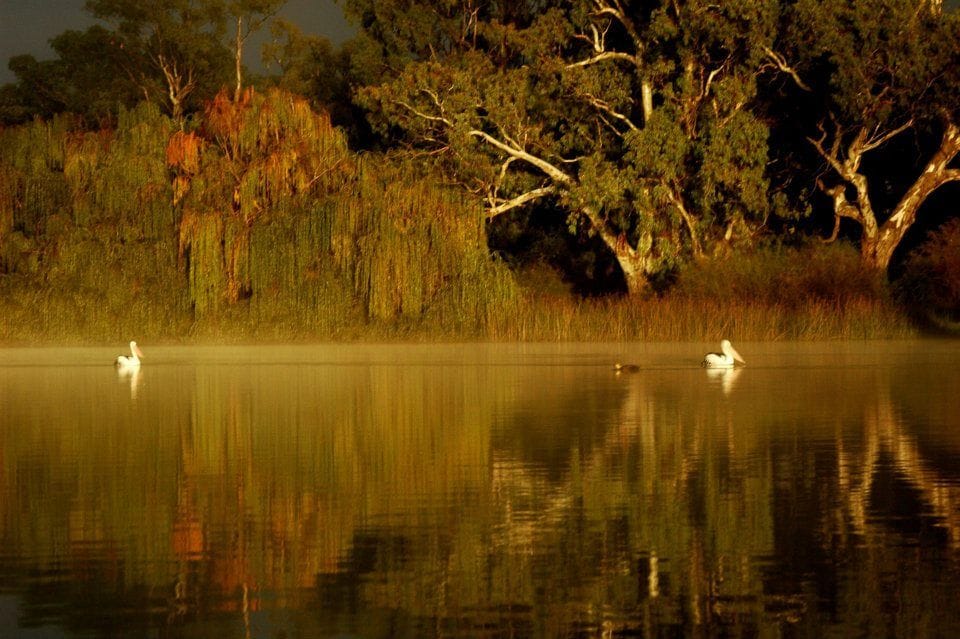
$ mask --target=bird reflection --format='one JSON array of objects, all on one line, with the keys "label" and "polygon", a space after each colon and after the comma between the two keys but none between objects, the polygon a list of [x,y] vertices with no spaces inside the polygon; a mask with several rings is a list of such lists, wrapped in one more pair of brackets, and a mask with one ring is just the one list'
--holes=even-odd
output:
[{"label": "bird reflection", "polygon": [[639,372],[640,368],[638,365],[632,364],[623,364],[619,362],[615,363],[613,368],[617,376],[623,373],[634,373]]},{"label": "bird reflection", "polygon": [[741,374],[743,369],[737,368],[706,368],[706,374],[711,380],[720,383],[724,395],[729,395],[735,385],[737,379]]},{"label": "bird reflection", "polygon": [[117,376],[119,381],[129,381],[131,401],[137,398],[138,387],[140,383],[140,379],[141,371],[139,367],[134,368],[124,367],[117,367]]}]

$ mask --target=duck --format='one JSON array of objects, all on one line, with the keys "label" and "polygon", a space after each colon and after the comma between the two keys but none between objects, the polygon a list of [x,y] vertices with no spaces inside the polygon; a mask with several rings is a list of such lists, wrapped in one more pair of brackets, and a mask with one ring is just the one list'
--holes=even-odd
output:
[{"label": "duck", "polygon": [[746,363],[742,357],[734,348],[729,340],[725,339],[721,341],[721,353],[711,352],[706,354],[700,365],[707,368],[734,368],[735,362]]},{"label": "duck", "polygon": [[614,370],[617,374],[624,373],[634,373],[640,371],[640,366],[633,364],[623,364],[618,362],[614,364]]},{"label": "duck", "polygon": [[119,369],[132,369],[139,368],[141,363],[140,358],[144,356],[142,352],[135,341],[131,341],[129,344],[131,355],[129,356],[120,355],[115,360],[115,366]]}]

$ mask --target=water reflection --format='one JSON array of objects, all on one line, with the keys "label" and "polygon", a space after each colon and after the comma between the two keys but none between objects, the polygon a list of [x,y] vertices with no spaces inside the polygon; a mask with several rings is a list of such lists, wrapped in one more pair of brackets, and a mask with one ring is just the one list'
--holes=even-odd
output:
[{"label": "water reflection", "polygon": [[160,349],[141,378],[125,376],[119,394],[114,371],[81,352],[76,366],[0,366],[0,593],[16,600],[8,627],[49,627],[53,636],[157,633],[221,636],[332,635],[386,636],[773,635],[953,635],[960,627],[953,594],[959,585],[960,446],[955,345],[938,343],[929,348],[907,347],[890,365],[869,347],[803,345],[753,346],[749,369],[705,372],[674,346],[643,356],[650,366],[628,375],[611,370],[612,347],[364,348],[302,351]]},{"label": "water reflection", "polygon": [[705,372],[708,378],[719,384],[724,394],[727,395],[733,390],[736,380],[743,372],[743,368],[706,368]]},{"label": "water reflection", "polygon": [[125,383],[129,386],[131,400],[136,400],[138,388],[140,383],[140,379],[141,371],[139,367],[132,368],[128,367],[116,367],[117,377],[120,382]]}]

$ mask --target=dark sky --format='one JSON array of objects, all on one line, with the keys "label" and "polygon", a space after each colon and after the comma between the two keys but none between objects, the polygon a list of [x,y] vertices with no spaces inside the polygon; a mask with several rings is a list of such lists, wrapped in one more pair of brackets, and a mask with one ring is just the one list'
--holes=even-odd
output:
[{"label": "dark sky", "polygon": [[[82,10],[85,0],[0,0],[0,85],[16,79],[6,66],[11,56],[29,53],[42,60],[53,57],[47,41],[68,29],[83,30],[95,22]],[[325,36],[335,43],[340,43],[350,35],[351,29],[334,0],[288,0],[280,15],[298,25],[305,33]],[[254,67],[259,65],[260,54],[258,45],[246,52],[247,64]]]},{"label": "dark sky", "polygon": [[[53,57],[48,45],[49,39],[68,29],[84,29],[94,22],[82,9],[85,0],[0,0],[0,85],[15,79],[6,66],[11,56],[28,53],[42,60]],[[296,23],[305,33],[325,36],[338,45],[351,34],[351,28],[334,0],[289,0],[280,15]],[[254,68],[259,66],[260,53],[258,45],[247,50],[247,64]],[[960,0],[945,0],[945,6],[955,8],[960,5]]]}]

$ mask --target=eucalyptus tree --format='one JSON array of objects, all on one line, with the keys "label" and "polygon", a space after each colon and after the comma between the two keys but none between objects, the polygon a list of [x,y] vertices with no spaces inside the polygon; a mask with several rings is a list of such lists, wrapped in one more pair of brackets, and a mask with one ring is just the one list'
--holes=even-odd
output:
[{"label": "eucalyptus tree", "polygon": [[365,65],[374,83],[360,94],[385,132],[398,133],[411,150],[438,160],[459,182],[485,199],[488,219],[534,204],[553,207],[573,227],[583,224],[615,254],[630,293],[647,291],[650,279],[681,260],[721,249],[727,243],[750,235],[769,210],[766,175],[767,127],[752,111],[759,73],[783,59],[773,48],[779,5],[769,0],[702,1],[559,0],[552,2],[482,3],[475,0],[420,2],[344,0],[343,4],[358,23],[361,46],[355,60]]},{"label": "eucalyptus tree", "polygon": [[[934,191],[951,181],[960,181],[960,168],[955,164],[960,148],[960,16],[956,11],[943,11],[940,0],[799,0],[792,9],[785,37],[800,75],[814,87],[817,120],[807,139],[826,166],[816,184],[831,202],[835,221],[831,238],[837,237],[842,218],[852,220],[861,230],[861,255],[864,266],[885,271],[896,249],[918,217],[920,209]],[[906,178],[904,187],[887,206],[878,205],[883,177],[869,160],[877,156]],[[911,152],[882,155],[895,138],[909,134],[917,136]]]},{"label": "eucalyptus tree", "polygon": [[223,43],[225,28],[225,7],[220,0],[165,0],[161,2],[141,2],[137,0],[87,0],[84,7],[87,11],[113,28],[112,45],[123,53],[120,61],[121,71],[128,81],[134,84],[147,100],[167,103],[172,117],[182,122],[191,98],[198,93],[204,98],[212,97],[228,79],[230,55]]},{"label": "eucalyptus tree", "polygon": [[233,48],[235,77],[234,99],[238,101],[242,88],[242,60],[244,47],[250,36],[261,28],[276,15],[279,10],[286,4],[286,0],[229,0],[226,5],[226,9],[235,23],[235,35]]}]

